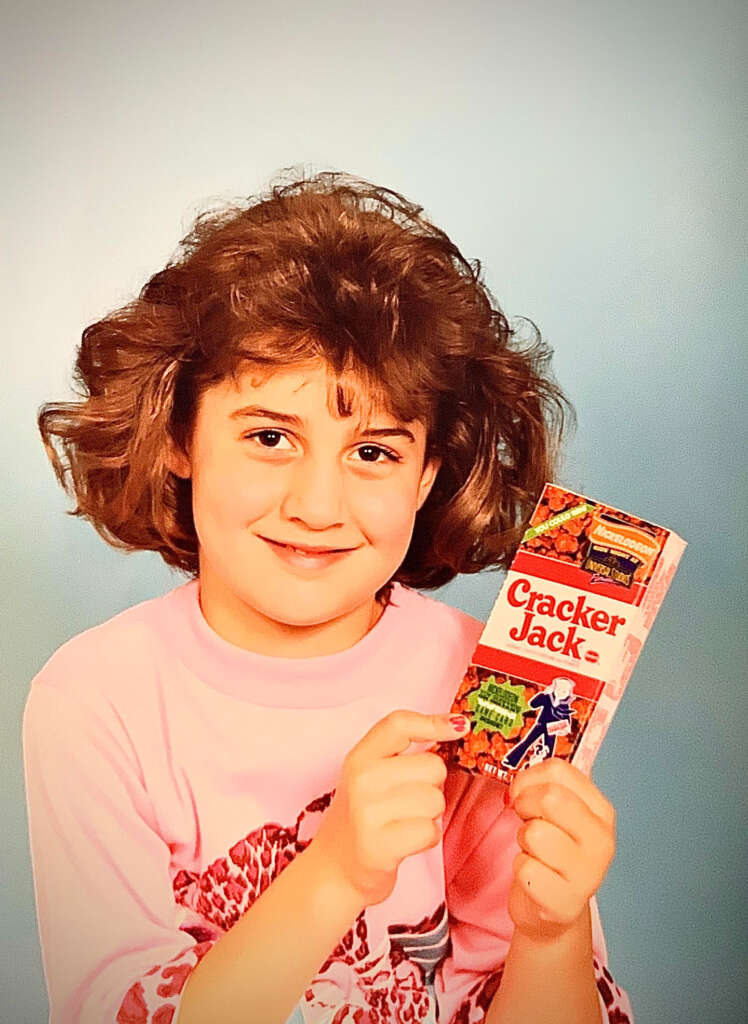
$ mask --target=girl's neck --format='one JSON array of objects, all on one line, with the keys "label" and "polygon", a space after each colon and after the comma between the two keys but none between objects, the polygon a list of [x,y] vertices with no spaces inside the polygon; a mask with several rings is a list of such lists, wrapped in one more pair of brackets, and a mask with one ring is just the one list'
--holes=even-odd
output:
[{"label": "girl's neck", "polygon": [[250,605],[223,585],[219,579],[209,572],[201,571],[199,582],[199,599],[202,615],[210,627],[223,639],[236,646],[260,655],[283,658],[311,658],[334,654],[352,647],[376,626],[385,611],[385,606],[373,599],[348,612],[324,622],[307,625],[296,625],[277,620]]}]

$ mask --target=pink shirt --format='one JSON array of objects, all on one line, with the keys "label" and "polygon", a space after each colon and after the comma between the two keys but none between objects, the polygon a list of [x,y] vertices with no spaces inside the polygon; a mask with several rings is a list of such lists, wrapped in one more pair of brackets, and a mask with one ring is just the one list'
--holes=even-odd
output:
[{"label": "pink shirt", "polygon": [[[373,724],[395,708],[447,713],[484,625],[478,619],[397,583],[391,602],[372,630],[350,649],[321,657],[290,659],[255,654],[221,639],[203,619],[197,581],[192,580],[155,599],[148,600],[71,639],[57,650],[33,680],[23,720],[24,762],[36,904],[52,1024],[171,1024],[190,970],[315,833],[335,788],[343,758]],[[393,1022],[479,1022],[498,984],[513,927],[506,908],[520,819],[503,805],[500,784],[450,768],[442,844],[403,861],[390,898],[365,910],[317,973],[289,1022],[373,1022],[386,996]],[[633,1018],[627,998],[608,973],[604,938],[593,899],[595,965],[603,1023],[622,1024]]]}]

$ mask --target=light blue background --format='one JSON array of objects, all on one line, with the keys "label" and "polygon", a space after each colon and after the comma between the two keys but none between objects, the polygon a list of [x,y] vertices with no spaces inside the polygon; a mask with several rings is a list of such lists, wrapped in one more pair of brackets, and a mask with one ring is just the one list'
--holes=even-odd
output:
[{"label": "light blue background", "polygon": [[[417,199],[469,257],[483,260],[486,279],[508,317],[529,316],[555,349],[554,371],[578,410],[578,428],[559,482],[678,531],[690,545],[596,763],[595,781],[618,809],[618,854],[599,895],[614,974],[631,995],[639,1024],[736,1023],[745,1019],[745,576],[746,228],[746,5],[736,2],[490,2],[267,3],[29,3],[3,8],[4,156],[3,332],[2,529],[3,754],[2,1021],[35,1024],[47,1018],[27,844],[20,739],[21,715],[30,680],[58,645],[81,630],[182,581],[150,554],[125,555],[107,547],[89,524],[64,515],[70,503],[55,482],[35,429],[36,410],[44,400],[68,398],[74,350],[84,326],[129,299],[168,258],[198,209],[215,199],[253,194],[285,165],[348,170]],[[458,579],[435,595],[485,620],[500,585],[497,573]]]}]

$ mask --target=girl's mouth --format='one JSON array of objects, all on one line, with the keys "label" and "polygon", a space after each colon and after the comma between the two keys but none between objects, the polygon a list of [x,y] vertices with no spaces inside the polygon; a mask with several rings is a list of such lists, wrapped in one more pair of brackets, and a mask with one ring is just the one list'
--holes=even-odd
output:
[{"label": "girl's mouth", "polygon": [[322,568],[345,557],[353,549],[314,553],[302,551],[298,549],[263,538],[276,553],[288,564],[295,567],[306,569]]}]

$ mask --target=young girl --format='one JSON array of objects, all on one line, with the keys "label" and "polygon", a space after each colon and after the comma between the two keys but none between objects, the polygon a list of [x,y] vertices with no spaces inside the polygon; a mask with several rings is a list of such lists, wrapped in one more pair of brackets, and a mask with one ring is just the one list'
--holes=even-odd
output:
[{"label": "young girl", "polygon": [[626,1024],[632,1018],[626,996],[611,979],[595,896],[614,853],[614,811],[591,780],[555,757],[518,773],[505,806],[503,785],[447,767],[434,746],[459,736],[467,724],[447,714],[484,623],[424,594],[460,574],[507,565],[552,462],[562,418],[563,397],[544,372],[547,353],[540,341],[523,351],[479,274],[446,236],[400,195],[345,175],[324,173],[197,220],[174,260],[148,281],[137,300],[84,330],[75,370],[83,400],[43,406],[39,427],[58,478],[106,541],[129,550],[150,549],[191,578],[163,596],[137,605],[65,642],[34,678],[24,713],[24,755],[36,900],[52,1024],[273,1024],[319,1022]]}]

